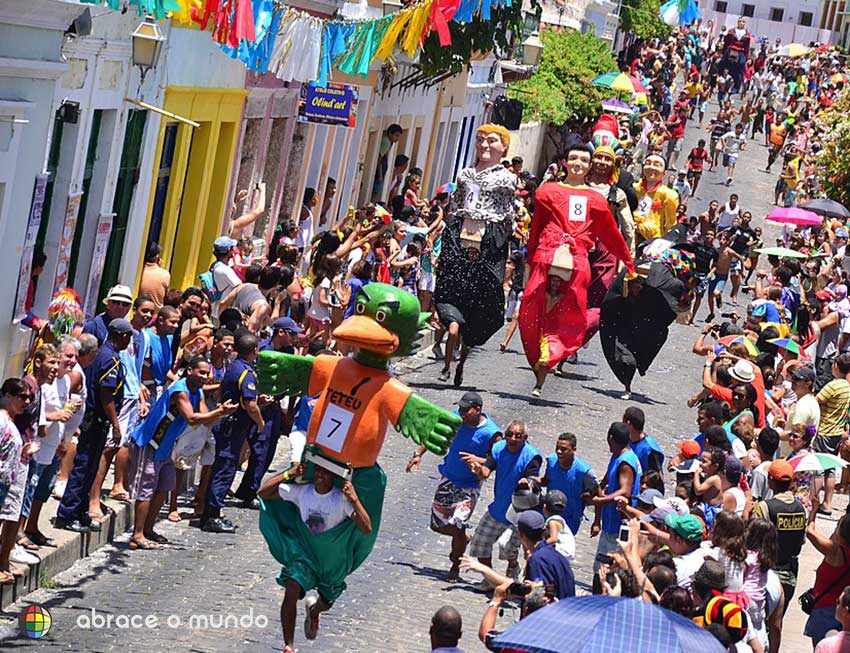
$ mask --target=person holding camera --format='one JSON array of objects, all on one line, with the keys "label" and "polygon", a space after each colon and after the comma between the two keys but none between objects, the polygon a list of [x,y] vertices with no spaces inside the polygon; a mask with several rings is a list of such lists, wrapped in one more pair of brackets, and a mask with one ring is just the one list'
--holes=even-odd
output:
[{"label": "person holding camera", "polygon": [[[640,495],[641,465],[631,446],[630,432],[628,426],[621,422],[613,422],[609,428],[607,435],[607,440],[611,456],[599,496],[593,497],[591,504],[601,506],[601,528],[597,550],[597,558],[594,564],[594,573],[598,571],[600,563],[598,555],[605,555],[619,550],[618,538],[623,517],[617,506],[617,497],[629,497]],[[595,527],[591,532],[591,536],[596,536]]]},{"label": "person holding camera", "polygon": [[[517,516],[516,530],[527,556],[527,561],[524,580],[516,582],[509,578],[502,577],[482,618],[479,628],[479,638],[490,650],[490,642],[501,633],[495,630],[496,619],[507,598],[521,599],[521,619],[537,609],[558,600],[575,596],[575,582],[573,573],[568,559],[556,550],[555,545],[547,542],[545,536],[545,520],[542,514],[535,510],[525,510]],[[465,556],[464,562],[470,569],[484,573],[486,578],[493,574],[492,570]]]}]

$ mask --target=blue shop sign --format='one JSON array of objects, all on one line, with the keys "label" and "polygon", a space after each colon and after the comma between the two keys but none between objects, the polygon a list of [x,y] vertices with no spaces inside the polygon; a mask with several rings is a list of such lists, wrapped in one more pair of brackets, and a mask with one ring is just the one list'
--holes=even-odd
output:
[{"label": "blue shop sign", "polygon": [[299,121],[306,122],[311,122],[352,127],[356,126],[356,113],[358,98],[358,88],[352,85],[329,83],[323,87],[312,82],[301,87],[301,100],[299,104]]}]

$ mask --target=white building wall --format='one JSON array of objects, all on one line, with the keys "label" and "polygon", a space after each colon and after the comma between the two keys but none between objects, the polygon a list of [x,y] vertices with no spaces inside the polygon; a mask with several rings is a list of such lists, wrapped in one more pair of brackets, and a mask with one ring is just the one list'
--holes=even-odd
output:
[{"label": "white building wall", "polygon": [[[721,26],[731,27],[735,25],[739,16],[745,15],[745,5],[752,6],[752,17],[746,17],[748,29],[758,37],[766,37],[772,44],[778,36],[785,44],[794,42],[806,44],[812,41],[831,42],[835,39],[830,31],[820,29],[823,7],[823,0],[703,0],[699,3],[704,13],[703,21],[714,20],[716,34]],[[811,14],[811,27],[800,24],[805,14]],[[782,21],[772,20],[775,10],[782,10]]]},{"label": "white building wall", "polygon": [[31,332],[14,324],[17,285],[24,242],[36,176],[44,170],[48,135],[52,121],[52,103],[57,79],[68,69],[61,55],[63,34],[75,17],[85,9],[83,5],[45,0],[29,0],[25,3],[0,2],[0,171],[0,238],[7,256],[0,257],[0,278],[5,280],[0,289],[0,312],[5,318],[0,323],[0,373],[3,377],[20,374]]}]

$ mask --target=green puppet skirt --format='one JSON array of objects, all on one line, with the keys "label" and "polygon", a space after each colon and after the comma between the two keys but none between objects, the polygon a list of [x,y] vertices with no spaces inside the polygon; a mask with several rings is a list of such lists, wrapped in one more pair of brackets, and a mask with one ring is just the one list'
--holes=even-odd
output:
[{"label": "green puppet skirt", "polygon": [[[345,578],[359,567],[371,552],[378,534],[386,485],[386,475],[376,463],[373,467],[354,469],[351,480],[360,500],[371,519],[372,530],[369,535],[362,534],[351,519],[347,519],[333,528],[318,535],[313,535],[302,519],[298,507],[294,503],[282,500],[261,500],[259,526],[273,556],[283,566],[276,580],[283,587],[288,579],[296,581],[305,592],[315,588],[327,602],[334,602],[346,588]],[[305,476],[312,476],[312,469]]]}]

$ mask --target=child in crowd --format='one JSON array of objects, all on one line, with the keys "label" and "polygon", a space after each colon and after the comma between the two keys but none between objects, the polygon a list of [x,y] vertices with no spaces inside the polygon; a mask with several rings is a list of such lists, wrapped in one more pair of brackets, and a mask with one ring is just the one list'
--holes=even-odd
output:
[{"label": "child in crowd", "polygon": [[705,517],[706,526],[711,527],[715,515],[722,509],[722,481],[719,473],[724,464],[725,454],[721,449],[709,448],[704,451],[702,455],[701,473],[694,474],[693,488],[695,495],[701,499],[700,506]]},{"label": "child in crowd", "polygon": [[746,610],[750,624],[765,648],[768,644],[765,613],[766,590],[768,571],[775,566],[778,553],[777,544],[777,531],[773,523],[766,519],[755,518],[746,523],[744,539],[744,546],[746,550],[745,569],[743,587],[748,599]]},{"label": "child in crowd", "polygon": [[733,512],[722,510],[714,516],[711,534],[711,542],[714,547],[708,555],[722,564],[726,573],[726,588],[723,593],[744,608],[749,602],[749,597],[744,590],[745,561],[747,554],[745,547],[745,524],[743,519]]},{"label": "child in crowd", "polygon": [[565,494],[559,490],[553,490],[548,491],[544,500],[543,513],[546,518],[545,524],[546,542],[555,545],[556,550],[572,562],[575,558],[576,548],[575,538],[572,532],[568,527],[562,515],[566,508],[567,500]]}]

